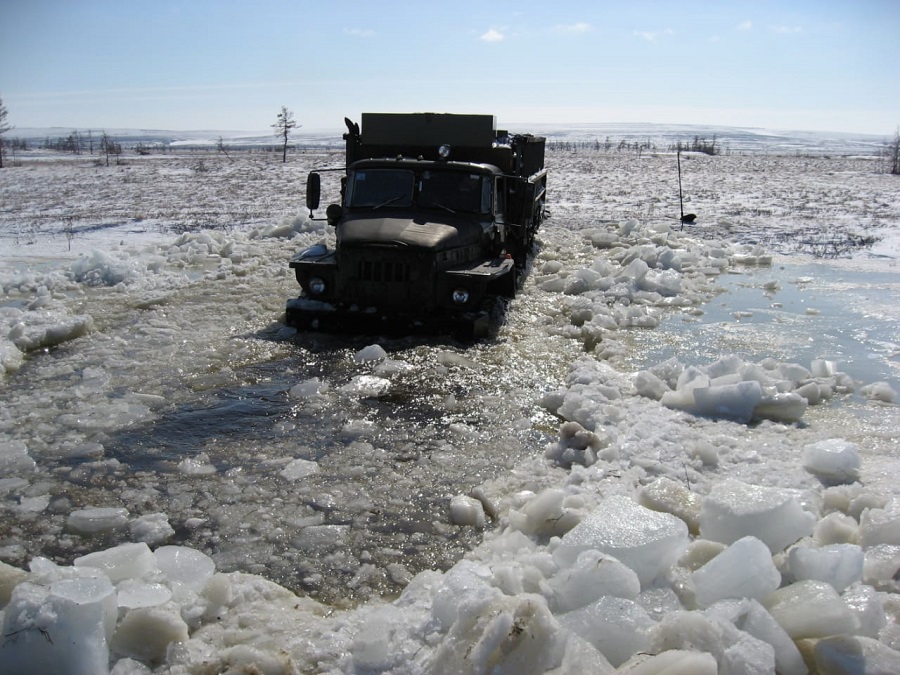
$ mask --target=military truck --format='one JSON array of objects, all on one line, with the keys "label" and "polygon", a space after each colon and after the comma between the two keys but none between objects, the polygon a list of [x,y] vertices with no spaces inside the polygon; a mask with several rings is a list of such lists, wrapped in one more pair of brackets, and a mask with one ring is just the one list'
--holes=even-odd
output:
[{"label": "military truck", "polygon": [[[499,297],[513,298],[545,211],[547,171],[544,167],[545,138],[497,130],[493,115],[363,113],[361,127],[345,118],[346,165],[342,169],[340,203],[330,203],[325,212],[327,222],[335,228],[335,248],[320,244],[297,253],[289,262],[303,293],[287,303],[286,322],[298,328],[331,331],[373,330],[388,332],[426,331],[480,338],[490,326],[490,306]],[[312,218],[321,203],[321,169],[308,174],[306,202]]]}]

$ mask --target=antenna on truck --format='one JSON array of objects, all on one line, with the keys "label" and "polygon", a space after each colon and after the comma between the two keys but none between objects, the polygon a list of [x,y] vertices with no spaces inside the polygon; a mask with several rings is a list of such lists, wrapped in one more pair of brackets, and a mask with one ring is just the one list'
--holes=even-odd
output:
[{"label": "antenna on truck", "polygon": [[680,147],[677,151],[678,184],[679,188],[680,214],[681,227],[682,231],[685,223],[693,223],[696,218],[696,214],[691,213],[687,214],[684,214],[683,203],[683,197],[681,173],[680,154]]}]

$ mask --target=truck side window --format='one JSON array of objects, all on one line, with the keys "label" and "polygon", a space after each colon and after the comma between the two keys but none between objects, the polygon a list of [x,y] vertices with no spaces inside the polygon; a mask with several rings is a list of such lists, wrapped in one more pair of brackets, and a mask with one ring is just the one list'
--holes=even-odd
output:
[{"label": "truck side window", "polygon": [[505,217],[506,211],[506,183],[504,178],[499,177],[495,179],[495,188],[494,193],[495,197],[494,214],[501,217]]}]

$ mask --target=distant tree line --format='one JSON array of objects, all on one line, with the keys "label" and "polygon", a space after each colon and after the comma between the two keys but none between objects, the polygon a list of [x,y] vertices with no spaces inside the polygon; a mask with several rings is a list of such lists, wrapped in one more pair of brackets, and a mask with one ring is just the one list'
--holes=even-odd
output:
[{"label": "distant tree line", "polygon": [[[644,151],[659,152],[661,148],[649,140],[635,140],[621,139],[615,142],[608,135],[603,141],[599,139],[576,141],[548,140],[546,146],[548,150],[574,152],[582,151],[603,152],[629,152],[641,155]],[[721,155],[722,149],[715,136],[711,140],[696,135],[691,142],[679,140],[666,146],[662,150],[671,152],[684,151],[698,152],[710,155]]]}]

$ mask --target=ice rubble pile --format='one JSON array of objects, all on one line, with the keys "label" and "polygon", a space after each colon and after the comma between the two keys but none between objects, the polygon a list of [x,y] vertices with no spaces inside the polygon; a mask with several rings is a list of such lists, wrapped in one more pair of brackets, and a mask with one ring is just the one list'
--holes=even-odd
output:
[{"label": "ice rubble pile", "polygon": [[535,274],[536,283],[542,290],[563,295],[556,322],[551,331],[581,340],[601,357],[616,355],[616,343],[602,344],[612,331],[627,327],[655,327],[659,323],[662,309],[677,307],[690,309],[716,293],[711,280],[733,265],[771,265],[771,256],[758,246],[737,246],[725,243],[694,240],[673,230],[666,223],[642,224],[635,219],[603,229],[583,231],[583,237],[592,250],[602,249],[604,253],[589,266],[570,270],[571,250],[541,251],[545,261]]},{"label": "ice rubble pile", "polygon": [[[302,664],[318,663],[322,672],[379,672],[399,668],[401,672],[594,673],[794,673],[824,672],[850,660],[860,673],[900,672],[900,604],[895,576],[900,565],[900,503],[884,500],[855,482],[824,487],[812,498],[797,492],[725,479],[703,496],[668,478],[658,478],[629,495],[579,492],[568,486],[518,494],[510,504],[502,528],[446,573],[430,571],[417,575],[393,604],[371,604],[325,618],[328,609],[251,575],[217,573],[210,557],[185,547],[128,544],[86,555],[67,568],[37,557],[27,572],[0,564],[0,602],[4,603],[0,674],[55,672],[137,674],[157,666],[209,669],[255,667],[257,672],[288,672]],[[831,445],[806,453],[809,470],[834,475]],[[308,634],[313,621],[318,626],[315,641]],[[593,480],[581,469],[580,482]]]},{"label": "ice rubble pile", "polygon": [[850,376],[837,370],[835,362],[818,359],[813,361],[809,369],[798,364],[777,362],[773,359],[767,359],[758,364],[748,363],[733,354],[704,367],[687,367],[673,359],[637,374],[635,384],[639,394],[658,400],[667,407],[709,417],[732,419],[741,422],[764,419],[793,423],[801,419],[808,405],[815,405],[830,399],[836,394],[854,392],[855,384]]}]

